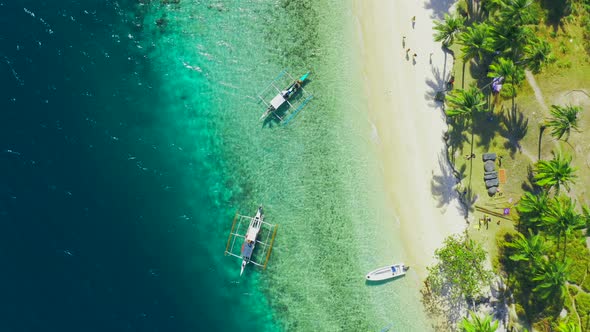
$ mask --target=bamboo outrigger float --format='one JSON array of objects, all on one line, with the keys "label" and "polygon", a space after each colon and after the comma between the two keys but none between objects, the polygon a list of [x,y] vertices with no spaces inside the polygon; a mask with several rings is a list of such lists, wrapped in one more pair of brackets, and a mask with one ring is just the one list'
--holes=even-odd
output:
[{"label": "bamboo outrigger float", "polygon": [[[303,75],[297,80],[287,72],[284,69],[277,77],[268,84],[262,92],[258,94],[259,99],[267,106],[266,110],[262,115],[260,120],[267,119],[272,113],[281,123],[285,125],[291,121],[308,102],[312,99],[313,95],[309,94],[303,87],[310,73],[309,71]],[[273,98],[267,101],[273,94]]]},{"label": "bamboo outrigger float", "polygon": [[[236,213],[228,239],[225,254],[242,259],[241,270],[240,275],[242,275],[246,266],[250,263],[265,269],[269,260],[278,226],[275,224],[271,224],[264,221],[262,205],[257,210],[255,217],[246,216]],[[237,242],[240,247],[240,251],[236,252],[235,246]],[[258,246],[260,248],[255,256],[254,249]],[[243,234],[246,222],[249,225]],[[244,241],[237,241],[238,239],[242,239]]]}]

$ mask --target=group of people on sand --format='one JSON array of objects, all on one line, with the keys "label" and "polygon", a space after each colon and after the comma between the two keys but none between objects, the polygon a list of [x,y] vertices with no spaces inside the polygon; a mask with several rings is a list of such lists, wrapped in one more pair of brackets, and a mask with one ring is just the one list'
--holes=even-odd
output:
[{"label": "group of people on sand", "polygon": [[[412,29],[416,28],[415,27],[416,20],[416,16],[411,17]],[[406,48],[406,59],[408,59],[409,61],[411,48]],[[405,48],[406,46],[406,36],[403,36],[402,39],[402,47]],[[417,53],[413,53],[412,56],[413,63],[416,64]],[[430,62],[432,65],[432,57],[433,53],[431,52],[429,56],[430,56]]]},{"label": "group of people on sand", "polygon": [[[416,16],[411,17],[412,29],[414,29],[415,28]],[[404,47],[405,49],[406,43],[406,36],[403,36],[402,39],[402,47]],[[406,50],[406,57],[409,61],[409,54],[411,50],[412,49],[408,48]],[[416,61],[417,53],[413,53],[412,57],[414,64]]]}]

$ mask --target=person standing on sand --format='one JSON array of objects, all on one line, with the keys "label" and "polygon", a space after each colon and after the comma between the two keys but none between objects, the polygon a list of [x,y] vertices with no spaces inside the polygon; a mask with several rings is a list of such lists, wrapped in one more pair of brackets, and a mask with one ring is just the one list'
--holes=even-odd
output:
[{"label": "person standing on sand", "polygon": [[413,16],[411,20],[412,24],[412,28],[416,27],[415,26],[416,18],[416,16]]},{"label": "person standing on sand", "polygon": [[406,40],[406,36],[403,36],[402,39],[402,47],[405,47]]}]

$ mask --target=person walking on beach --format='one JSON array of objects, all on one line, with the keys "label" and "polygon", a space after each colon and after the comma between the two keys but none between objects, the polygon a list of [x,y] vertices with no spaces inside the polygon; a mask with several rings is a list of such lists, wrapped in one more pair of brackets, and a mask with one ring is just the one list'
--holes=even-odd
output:
[{"label": "person walking on beach", "polygon": [[412,28],[416,27],[415,26],[416,18],[416,16],[413,16],[411,20],[412,24]]},{"label": "person walking on beach", "polygon": [[402,39],[402,47],[404,47],[405,49],[406,37],[407,36],[403,36]]}]

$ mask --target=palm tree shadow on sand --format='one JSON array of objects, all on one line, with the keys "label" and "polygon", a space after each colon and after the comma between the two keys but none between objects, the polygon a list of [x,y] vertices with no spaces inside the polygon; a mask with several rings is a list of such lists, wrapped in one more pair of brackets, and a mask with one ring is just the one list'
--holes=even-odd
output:
[{"label": "palm tree shadow on sand", "polygon": [[455,156],[456,152],[462,148],[464,142],[469,142],[470,138],[467,133],[469,125],[467,120],[457,117],[447,118],[447,122],[450,126],[448,128],[445,139],[449,149],[448,154],[449,158],[452,163],[455,163]]},{"label": "palm tree shadow on sand", "polygon": [[435,108],[441,106],[443,102],[436,101],[436,97],[438,92],[446,90],[446,82],[450,79],[450,75],[446,74],[445,71],[447,69],[440,70],[436,67],[432,67],[433,79],[427,79],[426,83],[429,88],[427,90],[424,96],[425,100],[429,102],[428,106]]},{"label": "palm tree shadow on sand", "polygon": [[[442,208],[450,204],[455,199],[459,199],[459,194],[455,188],[459,181],[465,177],[465,169],[459,171],[453,170],[452,166],[448,160],[445,151],[440,152],[438,158],[439,167],[442,173],[439,175],[433,175],[431,182],[431,191],[437,202],[437,207]],[[459,212],[463,212],[462,208]]]},{"label": "palm tree shadow on sand", "polygon": [[455,4],[456,0],[429,0],[424,4],[424,8],[427,9],[432,10],[433,12],[432,18],[441,20],[444,18],[444,14],[449,12],[451,7]]}]

